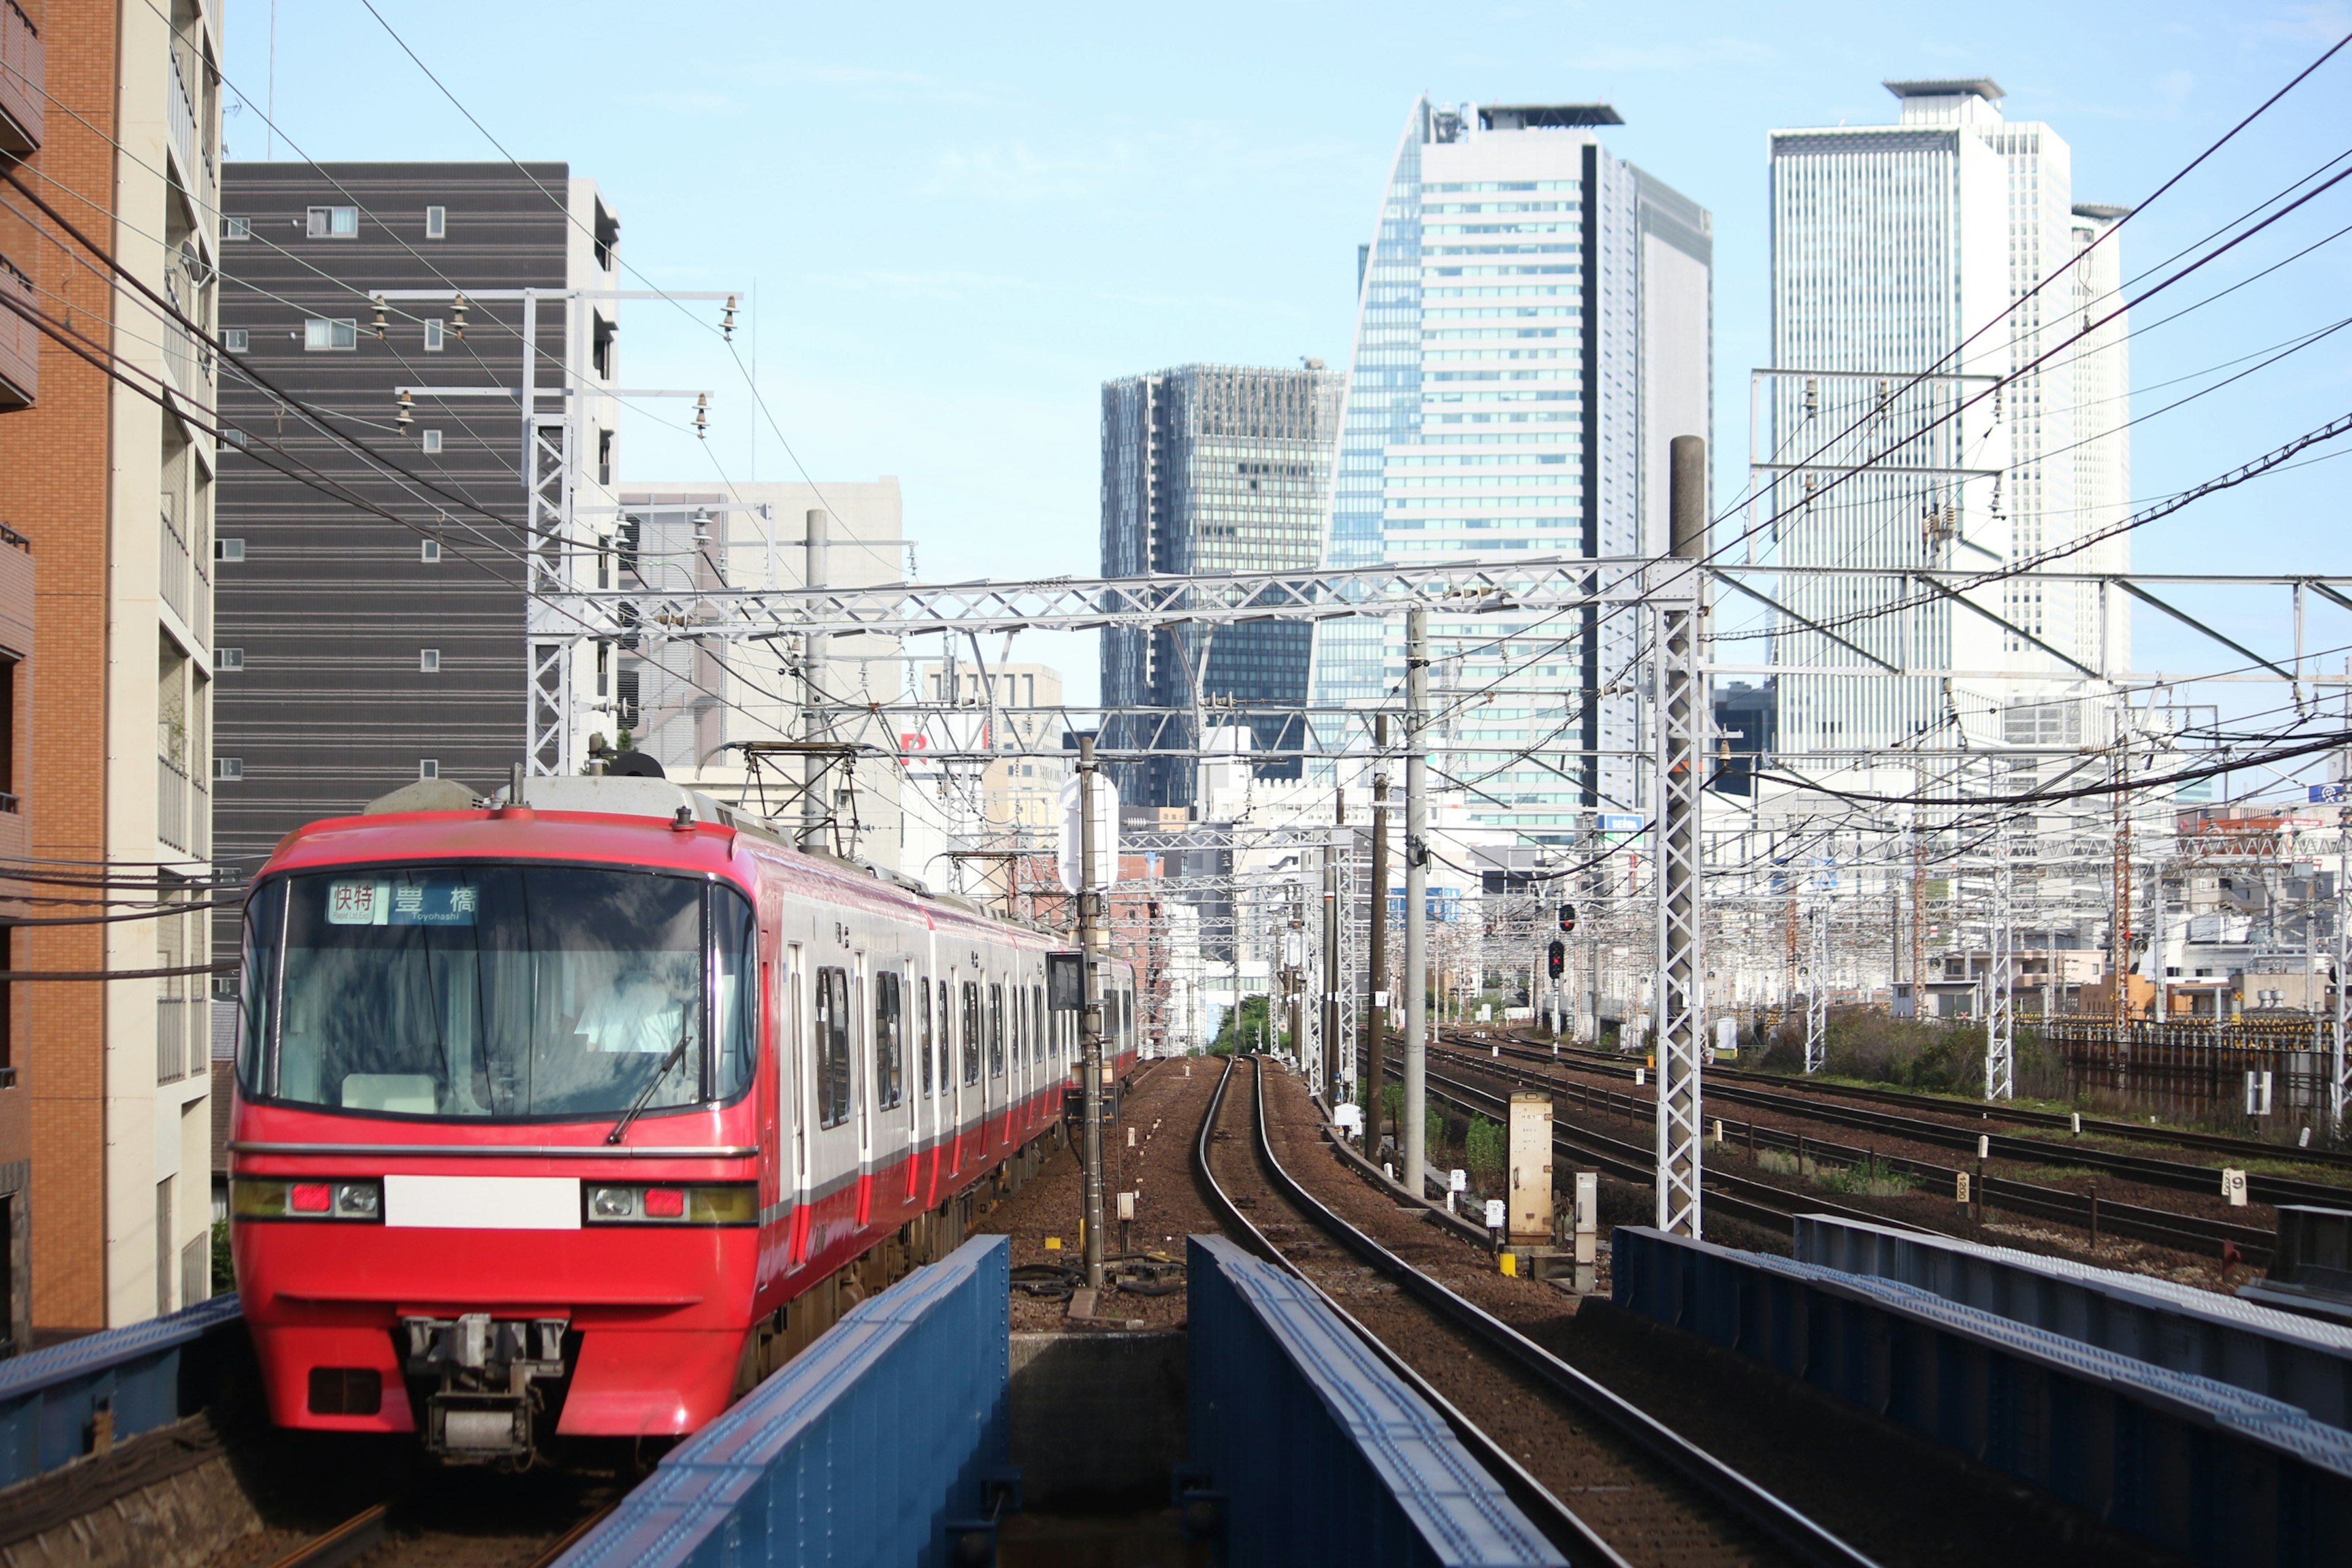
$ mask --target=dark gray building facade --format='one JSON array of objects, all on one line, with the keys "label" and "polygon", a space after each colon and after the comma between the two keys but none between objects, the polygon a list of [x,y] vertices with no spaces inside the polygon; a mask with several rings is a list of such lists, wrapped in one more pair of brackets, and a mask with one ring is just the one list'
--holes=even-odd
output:
[{"label": "dark gray building facade", "polygon": [[[1102,388],[1102,571],[1108,576],[1311,568],[1318,564],[1345,378],[1312,360],[1299,369],[1192,365],[1112,381]],[[1101,635],[1101,687],[1106,749],[1193,745],[1192,728],[1119,709],[1189,709],[1194,691],[1231,709],[1210,721],[1248,726],[1256,750],[1297,752],[1307,742],[1302,714],[1309,677],[1312,630],[1305,624],[1268,623],[1218,627],[1107,628]],[[1193,801],[1192,762],[1173,758],[1118,769],[1122,800],[1132,805],[1184,805]],[[1297,778],[1302,770],[1296,757],[1258,764],[1259,776]]]},{"label": "dark gray building facade", "polygon": [[[254,863],[293,826],[342,813],[420,777],[446,777],[488,793],[525,756],[527,721],[522,419],[515,394],[523,374],[521,290],[538,289],[533,378],[542,388],[590,369],[572,363],[576,349],[607,379],[613,372],[610,302],[564,301],[565,289],[610,289],[618,227],[591,184],[561,163],[230,163],[224,170],[221,423],[246,439],[224,445],[216,511],[215,854]],[[610,481],[611,434],[589,430],[580,482]],[[270,448],[328,479],[335,495],[273,469]]]}]

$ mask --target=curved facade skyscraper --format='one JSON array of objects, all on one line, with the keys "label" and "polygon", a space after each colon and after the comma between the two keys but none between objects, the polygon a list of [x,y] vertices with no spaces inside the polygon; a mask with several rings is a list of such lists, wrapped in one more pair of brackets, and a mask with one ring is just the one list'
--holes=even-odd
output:
[{"label": "curved facade skyscraper", "polygon": [[[1711,433],[1711,220],[1707,211],[1606,150],[1595,132],[1622,122],[1608,105],[1441,106],[1423,99],[1410,113],[1360,266],[1359,313],[1324,552],[1330,565],[1421,564],[1456,557],[1652,553],[1664,549],[1667,446],[1675,435]],[[1625,752],[1638,743],[1631,620],[1572,615],[1432,619],[1433,689],[1450,747],[1439,771],[1477,818],[1540,838],[1564,837],[1589,825],[1590,813],[1641,810],[1641,784]],[[1318,629],[1313,689],[1317,706],[1395,707],[1405,673],[1402,621],[1327,622]],[[1341,742],[1339,721],[1324,719],[1326,746]]]}]

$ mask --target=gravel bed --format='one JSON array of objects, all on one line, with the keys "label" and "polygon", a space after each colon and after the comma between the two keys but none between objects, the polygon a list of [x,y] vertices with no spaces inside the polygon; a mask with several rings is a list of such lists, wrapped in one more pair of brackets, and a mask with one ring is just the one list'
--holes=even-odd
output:
[{"label": "gravel bed", "polygon": [[[1105,1129],[1107,1243],[1114,1255],[1119,1245],[1115,1194],[1125,1190],[1138,1194],[1137,1216],[1129,1231],[1129,1246],[1144,1260],[1184,1261],[1186,1236],[1218,1229],[1198,1192],[1192,1174],[1192,1145],[1223,1067],[1222,1060],[1194,1057],[1155,1060],[1129,1080],[1120,1125]],[[1011,1237],[1011,1262],[1016,1271],[1045,1266],[1083,1267],[1080,1240],[1083,1187],[1075,1136],[1070,1145],[1049,1159],[1022,1189],[974,1221],[974,1232]],[[1170,1295],[1146,1295],[1122,1289],[1106,1294],[1097,1303],[1097,1315],[1164,1330],[1183,1326],[1188,1312],[1181,1287]],[[1016,1332],[1054,1331],[1069,1327],[1067,1298],[1027,1293],[1016,1284],[1012,1301],[1012,1329]],[[1058,1250],[1045,1247],[1048,1238],[1060,1241]],[[1131,1128],[1136,1146],[1127,1147]]]}]

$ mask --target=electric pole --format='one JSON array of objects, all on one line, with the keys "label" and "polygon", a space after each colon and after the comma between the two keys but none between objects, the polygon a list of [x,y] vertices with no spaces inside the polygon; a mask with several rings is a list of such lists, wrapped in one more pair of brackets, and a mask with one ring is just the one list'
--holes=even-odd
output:
[{"label": "electric pole", "polygon": [[1662,584],[1671,594],[1654,610],[1656,795],[1659,809],[1658,969],[1654,997],[1657,1070],[1655,1224],[1660,1230],[1697,1237],[1701,1233],[1702,1122],[1700,1071],[1706,1050],[1702,910],[1700,734],[1706,718],[1699,562],[1706,555],[1706,441],[1696,436],[1678,436],[1670,445],[1670,549],[1675,562],[1695,564],[1652,568],[1675,573]]},{"label": "electric pole", "polygon": [[1314,1082],[1338,1100],[1341,1050],[1339,998],[1339,836],[1346,822],[1345,794],[1343,785],[1335,788],[1335,834],[1323,851],[1321,1021],[1318,1069]]},{"label": "electric pole", "polygon": [[1374,738],[1376,756],[1372,787],[1372,837],[1370,878],[1370,936],[1362,1067],[1365,1112],[1364,1152],[1368,1158],[1377,1158],[1384,1093],[1385,1023],[1388,984],[1387,942],[1389,858],[1390,777],[1387,754],[1389,724],[1387,713],[1375,716]]},{"label": "electric pole", "polygon": [[1104,1282],[1104,1182],[1102,1162],[1103,994],[1097,966],[1101,943],[1102,893],[1096,887],[1097,826],[1095,805],[1097,770],[1093,735],[1079,737],[1079,862],[1078,931],[1084,986],[1081,1025],[1082,1133],[1084,1167],[1084,1261],[1087,1288],[1099,1290]]},{"label": "electric pole", "polygon": [[1426,918],[1428,812],[1424,727],[1427,720],[1428,667],[1427,612],[1416,606],[1407,613],[1406,910],[1404,1082],[1402,1137],[1404,1186],[1415,1199],[1424,1195],[1428,960]]},{"label": "electric pole", "polygon": [[[825,795],[829,784],[826,759],[814,745],[830,736],[821,719],[827,633],[813,631],[803,634],[802,666],[802,739],[812,745],[803,760],[799,847],[804,850],[824,847],[824,831],[831,807]],[[824,587],[827,574],[827,513],[820,508],[805,511],[803,587]]]}]

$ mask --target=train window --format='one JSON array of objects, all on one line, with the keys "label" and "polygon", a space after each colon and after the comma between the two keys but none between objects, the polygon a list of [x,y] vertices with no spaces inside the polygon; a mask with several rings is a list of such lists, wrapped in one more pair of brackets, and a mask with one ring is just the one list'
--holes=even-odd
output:
[{"label": "train window", "polygon": [[1031,1016],[1041,1025],[1033,1039],[1033,1060],[1043,1060],[1045,1056],[1046,1013],[1045,1007],[1042,987],[1032,985],[1030,989],[1030,1001]]},{"label": "train window", "polygon": [[980,988],[976,982],[965,982],[962,988],[961,1043],[962,1047],[962,1079],[966,1085],[978,1084],[980,1078],[982,1031]]},{"label": "train window", "polygon": [[878,1109],[892,1109],[901,1104],[903,1097],[903,1026],[902,984],[900,974],[886,970],[877,974],[875,987],[875,1099]]},{"label": "train window", "polygon": [[717,1058],[714,1096],[721,1100],[732,1099],[749,1087],[754,1076],[758,1054],[759,1003],[756,919],[749,903],[730,888],[712,887],[710,918],[717,959],[718,1005]]},{"label": "train window", "polygon": [[268,1092],[262,1078],[276,990],[275,958],[279,949],[279,933],[289,881],[274,890],[277,896],[266,896],[250,900],[246,916],[238,999],[242,1025],[237,1066],[238,1079],[249,1096]]},{"label": "train window", "polygon": [[933,1006],[930,984],[927,979],[918,979],[916,988],[919,995],[919,1046],[921,1092],[927,1099],[933,1094],[933,1063],[934,1043]]},{"label": "train window", "polygon": [[1001,1079],[1004,1073],[1006,1057],[1003,988],[1000,983],[988,985],[988,1050],[989,1076]]},{"label": "train window", "polygon": [[852,1051],[851,1043],[852,1019],[847,971],[837,967],[823,967],[816,972],[815,1026],[816,1084],[820,1126],[828,1128],[843,1124],[849,1119],[853,1101]]},{"label": "train window", "polygon": [[256,1066],[274,1097],[293,1102],[375,1115],[548,1120],[646,1115],[705,1101],[722,1075],[708,1054],[719,997],[710,977],[720,963],[712,943],[731,944],[740,932],[711,932],[705,885],[698,879],[609,868],[475,865],[303,874],[289,879],[278,943],[274,1059]]}]

